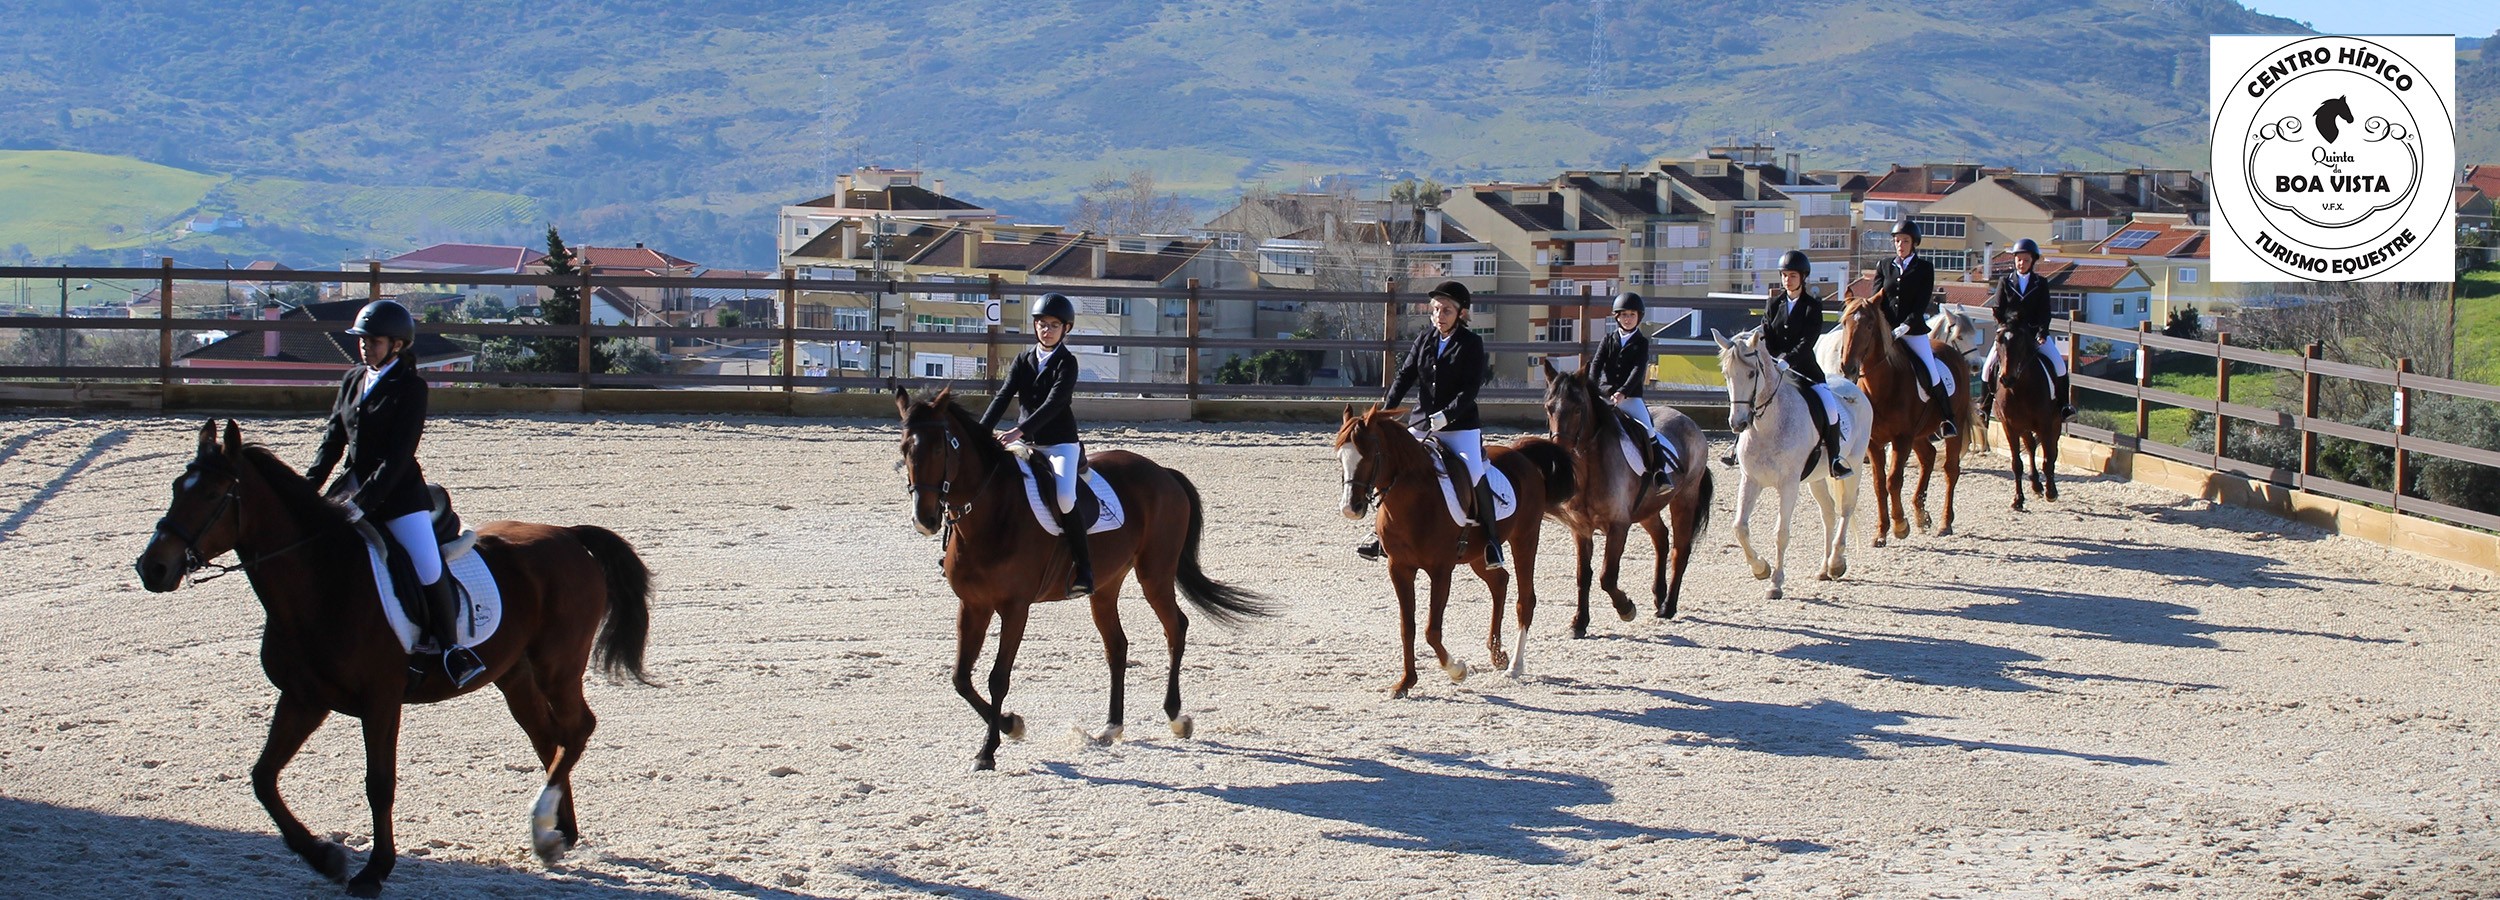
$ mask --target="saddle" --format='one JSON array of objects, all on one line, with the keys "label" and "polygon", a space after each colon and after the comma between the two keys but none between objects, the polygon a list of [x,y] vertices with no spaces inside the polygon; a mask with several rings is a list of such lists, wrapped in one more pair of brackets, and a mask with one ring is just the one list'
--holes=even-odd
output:
[{"label": "saddle", "polygon": [[1627,462],[1642,467],[1634,474],[1645,475],[1651,472],[1679,470],[1682,463],[1674,449],[1668,446],[1661,435],[1643,426],[1628,413],[1609,404],[1607,408],[1613,412],[1627,448],[1631,449],[1636,456],[1627,458]]},{"label": "saddle", "polygon": [[[1080,458],[1076,500],[1072,517],[1089,534],[1115,530],[1125,526],[1125,510],[1115,490],[1089,463]],[[1055,499],[1045,495],[1055,493],[1055,476],[1049,467],[1048,458],[1031,452],[1029,447],[1020,443],[1010,446],[1022,461],[1018,468],[1024,493],[1036,521],[1045,531],[1055,536],[1062,533],[1056,512]]]},{"label": "saddle", "polygon": [[[443,487],[430,483],[424,486],[432,502],[432,527],[443,564],[443,578],[450,579],[463,607],[461,618],[469,618],[468,609],[472,598],[467,586],[455,576],[451,562],[473,551],[477,536],[473,531],[465,530]],[[425,606],[420,585],[402,547],[385,531],[369,520],[361,519],[354,526],[368,544],[387,549],[386,562],[394,599],[409,621],[423,621]]]},{"label": "saddle", "polygon": [[[1092,467],[1080,459],[1076,498],[1071,516],[1079,526],[1090,530],[1101,516],[1101,503],[1091,485]],[[1024,461],[1023,472],[1038,492],[1048,485],[1049,492],[1055,492],[1056,476],[1049,466],[1048,459],[1040,454],[1031,454]]]},{"label": "saddle", "polygon": [[[1473,526],[1483,521],[1475,507],[1476,499],[1473,485],[1464,483],[1460,476],[1468,472],[1464,459],[1430,435],[1425,440],[1428,451],[1435,463],[1437,479],[1453,519],[1462,525]],[[1515,511],[1516,504],[1513,486],[1506,475],[1488,459],[1485,482],[1494,498],[1496,508],[1491,511],[1494,522],[1508,517]]]}]

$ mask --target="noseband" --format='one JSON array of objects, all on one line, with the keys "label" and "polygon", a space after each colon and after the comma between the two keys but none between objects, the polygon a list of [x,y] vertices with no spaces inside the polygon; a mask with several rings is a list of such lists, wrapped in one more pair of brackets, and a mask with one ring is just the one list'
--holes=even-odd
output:
[{"label": "noseband", "polygon": [[[941,482],[934,494],[941,507],[941,545],[951,541],[952,529],[957,521],[968,514],[971,506],[996,476],[998,470],[994,469],[959,502],[955,497],[952,478],[960,456],[963,438],[950,426],[942,422],[908,426],[914,429],[934,426],[943,432],[946,443],[942,465]],[[916,502],[922,490],[916,479],[906,476],[906,493]],[[908,458],[901,465],[909,467]]]}]

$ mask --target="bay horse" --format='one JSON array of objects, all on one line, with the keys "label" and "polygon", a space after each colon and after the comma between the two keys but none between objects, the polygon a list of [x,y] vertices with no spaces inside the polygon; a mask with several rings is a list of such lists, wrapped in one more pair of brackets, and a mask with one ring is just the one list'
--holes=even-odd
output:
[{"label": "bay horse", "polygon": [[1998,334],[2001,370],[1993,413],[2004,428],[2014,485],[2013,510],[2025,509],[2024,482],[2026,454],[2030,454],[2031,491],[2047,500],[2056,501],[2055,468],[2063,421],[2057,410],[2049,361],[2029,335],[2001,329]]},{"label": "bay horse", "polygon": [[[474,648],[486,665],[484,676],[462,690],[437,677],[411,684],[405,652],[382,609],[364,544],[341,508],[267,448],[243,442],[236,424],[228,419],[220,442],[213,419],[200,432],[197,453],[174,483],[172,500],[135,565],[141,584],[153,593],[173,591],[210,560],[234,551],[267,615],[260,652],[263,671],[280,692],[264,747],[251,772],[252,787],[291,851],[356,897],[375,897],[396,863],[391,813],[397,782],[397,747],[404,705],[442,702],[494,683],[542,762],[545,781],[530,818],[533,850],[549,866],[579,841],[570,778],[597,723],[583,695],[583,677],[595,654],[602,670],[642,681],[651,574],[628,542],[604,528],[499,521],[480,526],[475,551],[495,574],[504,605],[496,632]],[[366,753],[366,795],[373,817],[373,841],[366,864],[350,880],[346,848],[316,836],[288,810],[277,788],[280,771],[333,711],[361,719]]]},{"label": "bay horse", "polygon": [[[1005,711],[1005,698],[1032,604],[1063,599],[1074,575],[1062,540],[1040,526],[1022,490],[1023,462],[953,398],[950,387],[918,402],[899,387],[894,393],[901,420],[900,460],[915,526],[921,533],[945,535],[942,567],[959,601],[952,682],[957,692],[983,720],[987,732],[975,756],[975,770],[992,770],[1002,736],[1022,740],[1026,728],[1022,716]],[[1268,600],[1255,592],[1213,581],[1199,566],[1204,509],[1196,487],[1185,475],[1130,451],[1114,450],[1088,454],[1086,463],[1112,486],[1126,513],[1122,526],[1089,536],[1096,586],[1088,599],[1094,623],[1102,638],[1111,681],[1107,727],[1084,735],[1095,743],[1115,743],[1122,735],[1129,644],[1116,607],[1123,582],[1133,570],[1147,603],[1162,626],[1169,656],[1163,710],[1173,734],[1184,739],[1193,734],[1192,718],[1181,713],[1180,675],[1189,620],[1176,601],[1175,586],[1199,611],[1225,623],[1276,614]],[[973,684],[972,673],[993,618],[1002,626],[985,699]]]},{"label": "bay horse", "polygon": [[[1843,376],[1855,380],[1875,410],[1868,452],[1878,480],[1875,491],[1878,520],[1872,545],[1882,547],[1890,537],[1907,537],[1911,525],[1901,498],[1907,462],[1914,452],[1920,464],[1919,480],[1910,508],[1915,511],[1918,527],[1925,531],[1932,526],[1925,504],[1931,479],[1938,466],[1938,448],[1926,439],[1941,427],[1942,420],[1920,391],[1927,379],[1924,364],[1887,326],[1880,308],[1881,291],[1846,301],[1838,329]],[[1954,518],[1954,500],[1966,441],[1972,429],[1969,364],[1962,353],[1950,346],[1933,346],[1934,353],[1958,387],[1949,401],[1959,434],[1943,442],[1944,497],[1941,518],[1934,526],[1935,535],[1951,535]]]},{"label": "bay horse", "polygon": [[[1741,332],[1731,340],[1713,329],[1713,338],[1720,348],[1720,366],[1730,398],[1730,428],[1738,433],[1736,453],[1743,475],[1736,511],[1735,539],[1755,578],[1771,581],[1765,598],[1781,599],[1784,589],[1784,561],[1799,482],[1804,481],[1814,494],[1824,521],[1823,557],[1818,579],[1834,581],[1846,575],[1845,539],[1857,502],[1872,413],[1865,396],[1854,384],[1836,379],[1826,382],[1847,414],[1842,451],[1853,472],[1846,478],[1830,478],[1827,462],[1820,457],[1821,433],[1801,391],[1782,364],[1762,341],[1758,329]],[[1778,492],[1780,502],[1774,554],[1768,562],[1760,558],[1750,542],[1750,523],[1758,493],[1766,486]]]},{"label": "bay horse", "polygon": [[[1508,477],[1516,499],[1512,516],[1496,520],[1497,537],[1507,543],[1518,579],[1516,654],[1502,650],[1503,607],[1511,572],[1484,565],[1480,525],[1460,525],[1452,517],[1426,444],[1407,428],[1404,409],[1372,407],[1360,413],[1348,405],[1334,441],[1342,466],[1341,513],[1358,520],[1375,504],[1379,512],[1375,525],[1400,607],[1403,669],[1389,694],[1402,699],[1417,682],[1414,645],[1416,620],[1415,579],[1420,570],[1430,579],[1430,593],[1425,638],[1442,670],[1455,682],[1464,681],[1470,670],[1464,661],[1452,659],[1441,639],[1452,574],[1458,564],[1468,563],[1489,588],[1492,602],[1487,647],[1492,665],[1518,677],[1525,673],[1525,640],[1535,607],[1534,564],[1543,521],[1552,506],[1573,496],[1576,476],[1569,453],[1550,440],[1528,436],[1510,446],[1486,445],[1486,463]],[[1467,495],[1465,466],[1452,458],[1448,464],[1460,495]]]},{"label": "bay horse", "polygon": [[1593,380],[1581,373],[1559,371],[1550,362],[1541,362],[1546,380],[1544,407],[1553,439],[1570,454],[1576,475],[1574,492],[1566,501],[1548,506],[1547,514],[1572,529],[1578,564],[1578,607],[1571,626],[1575,637],[1585,636],[1588,623],[1593,535],[1603,530],[1607,543],[1601,585],[1622,621],[1631,621],[1636,609],[1618,583],[1629,526],[1637,523],[1649,534],[1655,557],[1652,597],[1657,618],[1674,618],[1681,584],[1695,538],[1705,529],[1715,487],[1708,463],[1708,440],[1694,420],[1671,407],[1656,419],[1659,433],[1676,448],[1679,459],[1672,490],[1660,490],[1625,457],[1624,441],[1644,442],[1650,439],[1600,394]]}]

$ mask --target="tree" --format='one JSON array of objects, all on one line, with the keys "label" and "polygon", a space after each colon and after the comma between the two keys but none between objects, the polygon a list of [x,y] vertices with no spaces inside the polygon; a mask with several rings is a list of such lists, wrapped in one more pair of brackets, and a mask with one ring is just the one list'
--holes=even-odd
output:
[{"label": "tree", "polygon": [[732,307],[724,307],[718,310],[716,317],[718,326],[722,328],[740,328],[744,321],[744,315],[739,309]]},{"label": "tree", "polygon": [[1422,208],[1437,208],[1447,194],[1447,189],[1436,180],[1428,179],[1406,179],[1392,185],[1389,191],[1389,197],[1392,202]]},{"label": "tree", "polygon": [[[1242,192],[1240,207],[1233,216],[1243,233],[1243,247],[1252,249],[1289,235],[1313,245],[1309,263],[1312,290],[1329,292],[1368,293],[1384,291],[1389,279],[1407,275],[1394,269],[1394,256],[1385,231],[1364,225],[1386,218],[1377,201],[1362,201],[1350,191],[1285,193],[1258,186]],[[1303,330],[1318,338],[1346,340],[1379,340],[1384,337],[1381,310],[1378,304],[1334,301],[1316,301],[1303,304]],[[1379,355],[1373,351],[1336,352],[1349,384],[1379,384],[1381,377]],[[1410,297],[1422,287],[1401,283],[1400,292]]]},{"label": "tree", "polygon": [[632,375],[657,374],[666,371],[666,365],[657,353],[641,341],[625,338],[611,338],[600,343],[598,349],[607,362],[604,372],[608,374]]},{"label": "tree", "polygon": [[[546,233],[546,264],[549,274],[560,279],[541,302],[542,318],[549,325],[577,325],[581,323],[583,299],[577,283],[580,271],[575,262],[575,257],[564,242],[555,226],[550,224]],[[547,337],[531,340],[535,344],[532,367],[537,371],[578,372],[579,340],[571,337]]]},{"label": "tree", "polygon": [[1085,192],[1079,195],[1070,223],[1070,228],[1101,234],[1170,234],[1184,232],[1196,224],[1196,213],[1189,203],[1177,194],[1157,192],[1155,175],[1149,170],[1136,167],[1123,178],[1105,175],[1096,178]]},{"label": "tree", "polygon": [[2176,338],[2195,339],[2202,337],[2203,329],[2200,313],[2191,305],[2183,305],[2172,310],[2162,330],[2164,335]]}]

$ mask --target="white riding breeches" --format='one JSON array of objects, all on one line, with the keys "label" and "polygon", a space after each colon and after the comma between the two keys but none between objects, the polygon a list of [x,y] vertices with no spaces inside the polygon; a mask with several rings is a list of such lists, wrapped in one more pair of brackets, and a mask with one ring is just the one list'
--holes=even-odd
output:
[{"label": "white riding breeches", "polygon": [[1817,399],[1821,405],[1828,424],[1836,425],[1840,424],[1840,408],[1838,400],[1827,383],[1818,383],[1813,385],[1813,389],[1816,393]]},{"label": "white riding breeches", "polygon": [[1901,337],[1902,342],[1920,359],[1929,375],[1930,384],[1944,384],[1948,396],[1952,395],[1956,390],[1947,371],[1935,356],[1929,335],[1905,335]]},{"label": "white riding breeches", "polygon": [[1072,513],[1076,504],[1079,467],[1083,453],[1081,444],[1070,443],[1051,445],[1033,445],[1032,449],[1047,459],[1053,473],[1055,486],[1054,502],[1061,513]]},{"label": "white riding breeches", "polygon": [[[1459,456],[1467,467],[1470,485],[1481,482],[1485,476],[1485,466],[1480,429],[1437,431],[1438,441]],[[1412,429],[1420,440],[1425,433],[1422,429]]]},{"label": "white riding breeches", "polygon": [[1641,398],[1633,397],[1625,397],[1614,405],[1636,420],[1648,431],[1654,435],[1657,430],[1650,411]]},{"label": "white riding breeches", "polygon": [[[2037,343],[2041,351],[2050,361],[2055,375],[2064,376],[2068,374],[2068,368],[2058,341],[2053,337],[2045,337]],[[1990,352],[1983,365],[1981,372],[1995,372],[2001,356],[2002,345],[1992,342]]]},{"label": "white riding breeches", "polygon": [[439,546],[435,541],[431,512],[421,512],[404,515],[382,523],[384,528],[405,554],[420,584],[429,585],[439,582],[444,572]]}]

